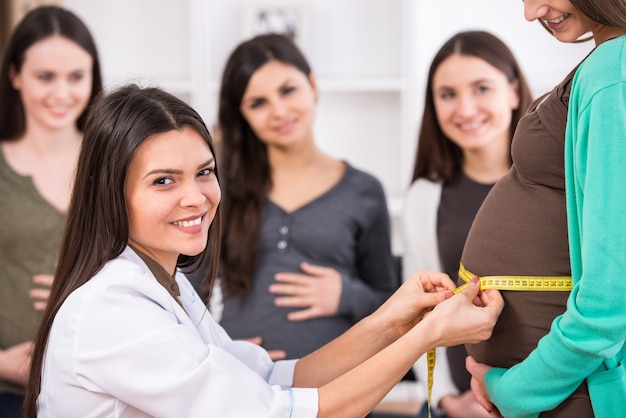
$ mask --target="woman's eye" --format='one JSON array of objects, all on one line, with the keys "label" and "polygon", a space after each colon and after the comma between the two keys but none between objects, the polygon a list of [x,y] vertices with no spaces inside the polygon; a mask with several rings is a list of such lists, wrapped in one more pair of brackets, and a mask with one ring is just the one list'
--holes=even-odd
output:
[{"label": "woman's eye", "polygon": [[250,105],[250,108],[253,109],[257,109],[263,106],[266,102],[264,99],[256,99],[258,100],[254,100]]},{"label": "woman's eye", "polygon": [[41,73],[43,74],[39,74],[37,78],[42,81],[51,81],[54,77],[52,73]]},{"label": "woman's eye", "polygon": [[168,185],[174,182],[173,181],[171,178],[163,177],[164,178],[159,178],[155,180],[153,184],[158,185]]},{"label": "woman's eye", "polygon": [[297,89],[294,87],[288,86],[290,87],[283,87],[281,90],[281,94],[284,95],[288,95],[295,91]]},{"label": "woman's eye", "polygon": [[476,90],[477,90],[478,93],[484,93],[489,91],[490,89],[490,87],[488,86],[477,86]]},{"label": "woman's eye", "polygon": [[198,173],[198,177],[206,176],[210,176],[215,173],[215,168],[207,168],[202,170]]},{"label": "woman's eye", "polygon": [[451,99],[455,97],[455,93],[449,90],[447,90],[441,92],[439,97],[444,100]]},{"label": "woman's eye", "polygon": [[82,73],[75,73],[70,76],[70,80],[76,82],[81,80],[84,78],[84,74]]}]

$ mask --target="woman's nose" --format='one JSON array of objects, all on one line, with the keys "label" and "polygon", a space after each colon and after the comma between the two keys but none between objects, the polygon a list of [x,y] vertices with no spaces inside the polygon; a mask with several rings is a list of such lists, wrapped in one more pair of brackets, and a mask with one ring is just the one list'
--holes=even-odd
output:
[{"label": "woman's nose", "polygon": [[280,100],[275,100],[277,101],[272,102],[271,106],[272,110],[272,116],[275,117],[281,117],[286,113],[287,109],[286,103]]},{"label": "woman's nose", "polygon": [[201,207],[204,203],[206,201],[206,197],[203,192],[199,184],[194,181],[190,181],[186,187],[184,187],[184,193],[181,200],[181,206],[186,207]]},{"label": "woman's nose", "polygon": [[477,105],[475,99],[469,95],[461,95],[457,103],[457,108],[456,110],[458,114],[465,116],[470,116],[476,113],[477,109]]},{"label": "woman's nose", "polygon": [[53,89],[53,97],[56,99],[62,99],[62,100],[66,99],[71,96],[70,95],[70,87],[68,83],[65,81],[60,79],[55,81]]},{"label": "woman's nose", "polygon": [[525,20],[532,21],[543,18],[547,13],[549,9],[548,5],[543,4],[543,0],[523,0],[524,14]]}]

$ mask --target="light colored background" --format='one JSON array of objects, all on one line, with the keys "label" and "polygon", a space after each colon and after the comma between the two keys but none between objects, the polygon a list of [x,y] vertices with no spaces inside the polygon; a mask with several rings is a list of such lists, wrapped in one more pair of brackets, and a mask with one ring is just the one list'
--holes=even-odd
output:
[{"label": "light colored background", "polygon": [[[523,16],[523,2],[517,0],[293,0],[306,10],[302,47],[319,79],[320,88],[316,140],[328,152],[376,175],[382,182],[388,197],[394,228],[394,252],[401,253],[397,218],[402,206],[402,196],[408,184],[412,167],[427,71],[431,58],[444,41],[459,30],[486,29],[501,37],[513,50],[527,74],[534,93],[539,94],[550,89],[592,49],[592,43],[573,45],[558,43],[536,22],[527,22]],[[249,33],[248,20],[250,4],[275,4],[277,0],[58,0],[83,18],[94,34],[101,56],[107,88],[129,81],[161,86],[189,102],[201,113],[210,128],[215,122],[217,109],[217,91],[222,68],[229,52]],[[19,3],[28,3],[34,0],[15,0]]]}]

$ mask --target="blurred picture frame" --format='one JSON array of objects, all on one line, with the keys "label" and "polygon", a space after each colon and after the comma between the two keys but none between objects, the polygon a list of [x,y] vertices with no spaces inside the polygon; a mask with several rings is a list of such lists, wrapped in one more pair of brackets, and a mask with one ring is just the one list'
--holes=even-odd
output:
[{"label": "blurred picture frame", "polygon": [[244,37],[247,39],[257,35],[268,33],[277,33],[286,35],[293,39],[301,49],[305,49],[306,40],[308,31],[308,2],[305,0],[248,0],[246,6],[244,30]]}]

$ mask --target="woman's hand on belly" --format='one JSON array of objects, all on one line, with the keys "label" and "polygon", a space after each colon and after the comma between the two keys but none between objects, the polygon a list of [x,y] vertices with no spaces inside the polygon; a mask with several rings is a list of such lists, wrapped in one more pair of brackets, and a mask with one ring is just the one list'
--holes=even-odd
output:
[{"label": "woman's hand on belly", "polygon": [[302,321],[315,318],[333,316],[338,312],[342,289],[342,281],[341,274],[333,268],[315,265],[304,262],[299,265],[303,273],[292,273],[286,272],[275,274],[276,283],[270,285],[269,292],[278,296],[275,300],[275,305],[279,307],[302,308],[287,315],[287,319],[291,321]]}]

